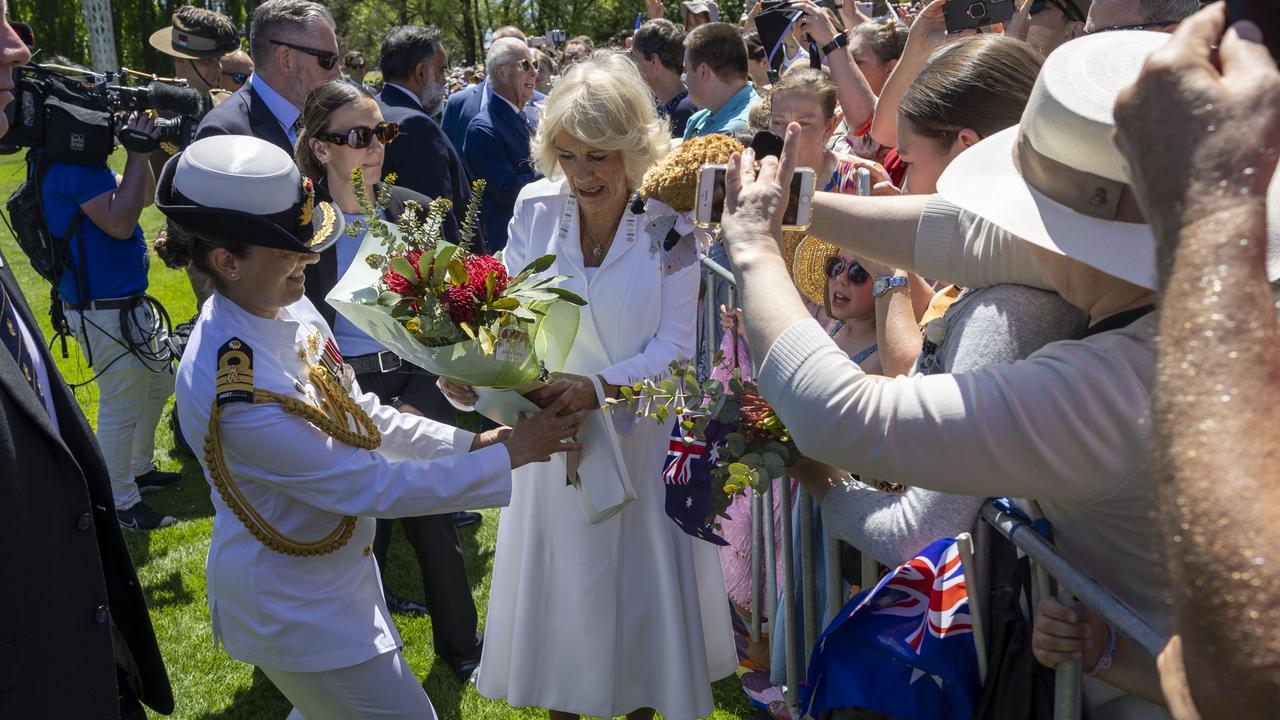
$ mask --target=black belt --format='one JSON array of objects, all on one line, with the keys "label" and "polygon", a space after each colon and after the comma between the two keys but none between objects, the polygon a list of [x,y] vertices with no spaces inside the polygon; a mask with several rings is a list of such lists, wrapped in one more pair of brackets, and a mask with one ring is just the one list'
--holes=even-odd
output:
[{"label": "black belt", "polygon": [[401,358],[390,351],[382,351],[382,352],[353,357],[344,358],[345,362],[351,366],[357,375],[368,373],[387,373],[399,370],[403,364]]},{"label": "black belt", "polygon": [[134,296],[136,297],[117,299],[97,300],[82,304],[78,304],[66,303],[67,307],[75,311],[110,310],[127,309],[135,307],[141,304],[142,300],[142,296]]}]

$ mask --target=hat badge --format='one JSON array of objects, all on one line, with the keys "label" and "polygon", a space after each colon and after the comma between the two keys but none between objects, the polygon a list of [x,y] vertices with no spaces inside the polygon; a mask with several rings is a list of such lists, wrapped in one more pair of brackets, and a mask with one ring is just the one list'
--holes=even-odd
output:
[{"label": "hat badge", "polygon": [[300,211],[299,220],[299,225],[304,227],[311,224],[313,215],[315,194],[312,179],[303,176],[302,181],[303,189],[306,195]]}]

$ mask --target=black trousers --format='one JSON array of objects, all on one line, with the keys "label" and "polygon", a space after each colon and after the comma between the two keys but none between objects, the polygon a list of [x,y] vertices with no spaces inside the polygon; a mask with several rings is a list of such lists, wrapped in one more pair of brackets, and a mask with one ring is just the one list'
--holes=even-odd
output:
[{"label": "black trousers", "polygon": [[[436,653],[450,663],[479,660],[482,648],[477,635],[477,611],[471,593],[457,532],[451,514],[401,518],[400,524],[416,556],[420,568],[426,606],[432,619],[433,639]],[[383,403],[391,405],[410,404],[431,419],[451,424],[455,423],[455,412],[435,385],[436,377],[414,370],[359,374],[357,378],[361,388],[378,396]],[[373,547],[380,571],[385,578],[388,551],[394,520],[378,519]]]}]

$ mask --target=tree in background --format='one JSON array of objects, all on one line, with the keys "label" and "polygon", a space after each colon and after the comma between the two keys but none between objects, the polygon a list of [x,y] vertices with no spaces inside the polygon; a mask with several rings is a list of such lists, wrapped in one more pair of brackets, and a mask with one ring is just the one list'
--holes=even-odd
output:
[{"label": "tree in background", "polygon": [[[645,0],[332,0],[326,3],[335,17],[341,50],[360,49],[375,66],[383,35],[389,26],[401,24],[432,24],[441,27],[452,62],[471,65],[483,62],[485,32],[509,24],[523,28],[529,35],[540,35],[552,29],[564,29],[570,37],[585,33],[602,44],[622,30],[633,28],[637,13],[644,13]],[[152,32],[166,24],[177,7],[188,3],[225,13],[244,31],[251,12],[262,0],[111,0],[119,60],[122,66],[163,74],[170,71],[170,59],[148,46],[147,39]],[[90,58],[82,9],[79,0],[10,0],[9,18],[30,23],[37,33],[37,44],[44,57],[59,54],[88,65]],[[741,15],[745,0],[720,0],[722,19],[733,22]],[[679,0],[664,0],[667,17],[678,21]]]}]

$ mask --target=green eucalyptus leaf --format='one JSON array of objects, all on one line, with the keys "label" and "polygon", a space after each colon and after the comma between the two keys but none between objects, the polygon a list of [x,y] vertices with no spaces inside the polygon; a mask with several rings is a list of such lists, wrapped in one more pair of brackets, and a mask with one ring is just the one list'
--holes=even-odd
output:
[{"label": "green eucalyptus leaf", "polygon": [[587,305],[587,301],[580,296],[570,291],[563,288],[556,287],[554,288],[549,288],[548,291],[559,298],[577,306],[583,306]]},{"label": "green eucalyptus leaf", "polygon": [[391,262],[391,269],[395,272],[411,282],[417,283],[417,274],[408,259],[404,257],[396,257]]}]

